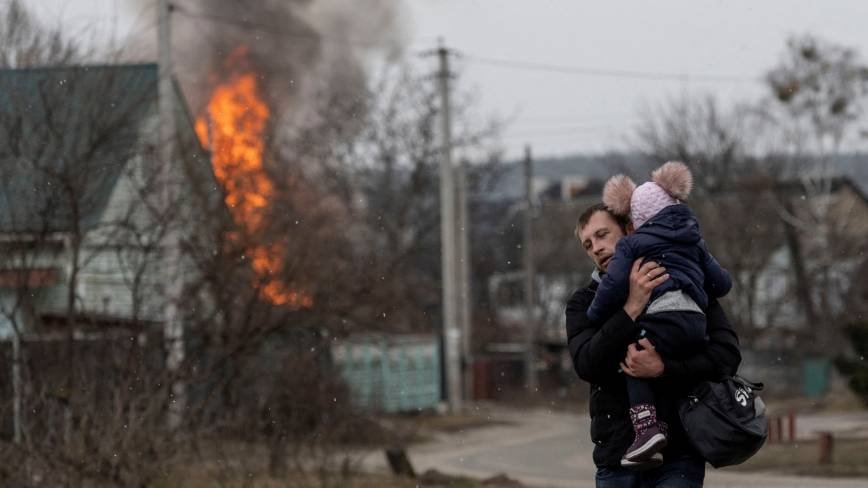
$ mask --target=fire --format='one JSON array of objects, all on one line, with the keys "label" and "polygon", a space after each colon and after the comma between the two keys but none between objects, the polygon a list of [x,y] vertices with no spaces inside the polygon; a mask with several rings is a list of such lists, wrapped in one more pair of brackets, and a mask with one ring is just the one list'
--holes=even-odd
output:
[{"label": "fire", "polygon": [[261,229],[263,215],[272,193],[272,185],[262,167],[264,150],[263,135],[270,114],[267,106],[259,96],[257,82],[253,73],[244,73],[217,87],[214,91],[207,106],[208,118],[199,116],[196,123],[196,131],[204,145],[212,149],[215,174],[227,190],[226,202],[234,218],[243,224],[250,233],[255,233]]},{"label": "fire", "polygon": [[[270,115],[270,111],[261,94],[256,73],[243,67],[247,49],[242,46],[234,51],[227,59],[228,71],[233,74],[214,89],[204,112],[196,119],[195,130],[203,145],[211,150],[215,174],[226,190],[225,201],[235,221],[241,225],[247,236],[255,238],[262,231],[274,190],[273,185],[263,166],[265,146],[264,139]],[[275,304],[299,308],[312,306],[312,298],[304,292],[292,289],[273,275],[282,269],[283,246],[278,242],[266,245],[256,245],[247,250],[263,296]]]}]

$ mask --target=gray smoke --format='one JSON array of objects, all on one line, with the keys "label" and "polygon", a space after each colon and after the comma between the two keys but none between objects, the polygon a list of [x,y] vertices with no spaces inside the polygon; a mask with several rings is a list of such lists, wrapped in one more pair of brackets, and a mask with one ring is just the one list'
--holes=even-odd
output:
[{"label": "gray smoke", "polygon": [[[247,47],[250,66],[259,74],[270,105],[284,116],[286,112],[302,113],[307,109],[305,101],[327,81],[337,90],[350,92],[363,86],[366,78],[364,64],[370,56],[391,57],[399,55],[404,34],[401,28],[403,15],[398,0],[174,0],[177,7],[172,17],[174,70],[195,113],[202,107],[215,83],[226,73],[225,59],[242,44]],[[141,33],[134,44],[136,56],[156,59],[156,28]],[[156,19],[153,0],[128,0],[131,9],[143,17]]]}]

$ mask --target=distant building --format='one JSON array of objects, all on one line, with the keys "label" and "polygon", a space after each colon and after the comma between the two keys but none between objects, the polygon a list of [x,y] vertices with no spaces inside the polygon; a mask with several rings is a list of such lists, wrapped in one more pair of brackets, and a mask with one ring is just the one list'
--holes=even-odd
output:
[{"label": "distant building", "polygon": [[[868,238],[868,196],[848,177],[834,177],[825,180],[811,191],[798,181],[790,181],[779,184],[779,191],[789,207],[780,209],[782,225],[791,229],[791,234],[786,233],[756,277],[757,282],[751,319],[752,324],[761,331],[757,346],[769,347],[788,336],[793,340],[806,330],[815,330],[846,316],[861,301],[859,296],[868,286],[868,279],[862,271],[868,264],[868,258],[865,254],[865,243]],[[801,273],[810,286],[800,288]],[[810,315],[814,315],[818,318],[813,322]],[[827,335],[831,335],[832,329],[827,329]]]}]

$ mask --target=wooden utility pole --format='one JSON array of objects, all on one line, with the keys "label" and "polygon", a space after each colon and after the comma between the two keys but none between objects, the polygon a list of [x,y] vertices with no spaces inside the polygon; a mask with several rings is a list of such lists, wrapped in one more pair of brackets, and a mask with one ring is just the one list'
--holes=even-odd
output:
[{"label": "wooden utility pole", "polygon": [[441,44],[437,51],[439,59],[439,71],[438,76],[441,99],[441,134],[442,140],[440,172],[441,250],[443,318],[443,343],[448,403],[451,412],[458,412],[462,406],[461,367],[461,331],[459,327],[457,259],[457,244],[455,228],[456,220],[456,202],[454,174],[452,155],[449,57],[450,51]]},{"label": "wooden utility pole", "polygon": [[[171,375],[175,376],[185,357],[183,324],[178,311],[178,301],[180,297],[182,275],[181,270],[180,247],[177,222],[168,221],[178,214],[169,211],[177,195],[174,185],[179,174],[174,168],[176,127],[175,122],[173,75],[172,67],[170,18],[172,6],[168,0],[160,0],[158,16],[159,53],[158,82],[159,135],[160,153],[159,169],[161,173],[163,218],[167,220],[161,224],[169,226],[165,237],[163,259],[163,276],[167,285],[163,332],[166,351],[166,366]],[[170,428],[178,428],[181,424],[186,403],[185,385],[179,379],[173,379],[168,409],[168,424]]]},{"label": "wooden utility pole", "polygon": [[13,442],[19,445],[22,441],[22,397],[23,385],[21,379],[21,331],[18,327],[14,327],[12,341],[13,354],[12,363],[13,410]]},{"label": "wooden utility pole", "polygon": [[470,256],[470,245],[469,236],[470,230],[469,207],[467,188],[467,159],[462,159],[457,168],[457,185],[458,231],[457,235],[459,291],[459,309],[462,340],[463,395],[465,400],[471,401],[473,396],[472,343],[472,308]]},{"label": "wooden utility pole", "polygon": [[533,186],[532,182],[533,176],[531,149],[528,144],[525,148],[524,166],[526,193],[526,203],[524,223],[524,246],[525,289],[526,323],[525,348],[525,374],[528,391],[532,393],[536,391],[538,387],[537,371],[535,365],[535,355],[536,327],[534,285],[535,278],[534,255],[532,229],[534,207],[533,202]]}]

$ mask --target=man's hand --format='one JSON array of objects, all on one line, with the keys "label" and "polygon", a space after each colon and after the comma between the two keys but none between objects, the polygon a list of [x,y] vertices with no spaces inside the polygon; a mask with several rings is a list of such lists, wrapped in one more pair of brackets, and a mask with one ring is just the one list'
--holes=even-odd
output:
[{"label": "man's hand", "polygon": [[653,378],[658,377],[663,374],[664,369],[664,365],[660,356],[656,351],[653,345],[647,338],[639,339],[639,343],[643,348],[642,350],[638,349],[635,344],[629,344],[627,352],[624,360],[620,365],[623,372],[633,377],[640,378]]},{"label": "man's hand", "polygon": [[665,272],[665,268],[652,261],[642,263],[643,258],[639,258],[634,261],[631,271],[629,281],[629,295],[624,306],[624,311],[635,321],[638,316],[642,313],[650,298],[652,290],[657,286],[667,280],[670,276]]}]

